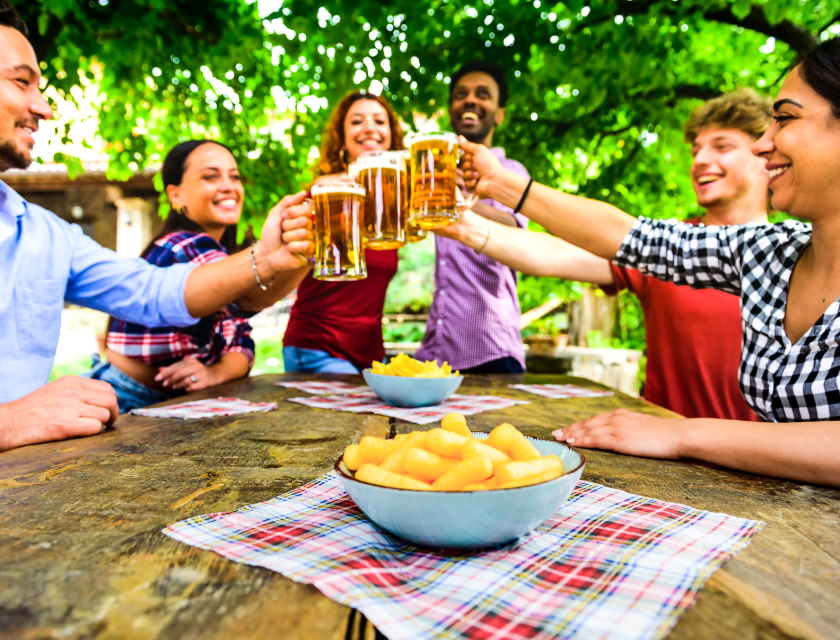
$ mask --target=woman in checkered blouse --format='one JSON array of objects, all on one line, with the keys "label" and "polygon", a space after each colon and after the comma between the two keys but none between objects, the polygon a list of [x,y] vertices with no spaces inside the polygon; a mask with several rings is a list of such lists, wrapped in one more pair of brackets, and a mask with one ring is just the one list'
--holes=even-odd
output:
[{"label": "woman in checkered blouse", "polygon": [[[717,289],[741,296],[743,341],[739,379],[746,401],[759,416],[773,424],[704,419],[665,419],[619,410],[555,431],[557,439],[585,447],[612,449],[627,454],[666,458],[697,458],[747,471],[840,487],[840,433],[831,421],[840,419],[840,298],[840,138],[840,39],[834,38],[805,53],[785,79],[774,106],[774,122],[752,151],[767,161],[773,207],[812,224],[789,221],[779,224],[705,228],[669,221],[633,218],[608,204],[568,195],[534,183],[526,197],[521,212],[557,235],[601,257],[679,285]],[[477,181],[478,194],[515,207],[530,183],[503,170],[496,159],[483,148],[463,140],[469,181]]]}]

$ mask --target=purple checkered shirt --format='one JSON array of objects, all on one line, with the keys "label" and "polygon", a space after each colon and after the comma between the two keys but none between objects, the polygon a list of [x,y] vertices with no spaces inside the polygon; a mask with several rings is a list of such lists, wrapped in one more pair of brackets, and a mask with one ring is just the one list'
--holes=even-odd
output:
[{"label": "purple checkered shirt", "polygon": [[[454,240],[436,236],[435,294],[422,344],[416,355],[417,359],[446,361],[455,369],[466,369],[506,357],[514,357],[524,367],[524,352],[519,324],[521,315],[517,293],[517,273],[512,269]],[[521,163],[506,158],[503,147],[494,147],[490,150],[499,158],[504,168],[517,175],[528,178],[529,174]],[[520,227],[527,228],[528,220],[521,214],[514,214],[511,209],[493,200],[483,200],[498,210],[513,214]]]}]

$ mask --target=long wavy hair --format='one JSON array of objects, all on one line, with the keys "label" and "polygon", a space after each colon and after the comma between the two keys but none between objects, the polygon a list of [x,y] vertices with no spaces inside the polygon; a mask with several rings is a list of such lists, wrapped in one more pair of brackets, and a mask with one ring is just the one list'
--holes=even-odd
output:
[{"label": "long wavy hair", "polygon": [[373,100],[383,106],[387,113],[391,135],[391,145],[390,150],[402,150],[404,146],[404,135],[398,120],[389,102],[381,96],[360,91],[356,91],[348,94],[341,100],[333,111],[322,136],[321,157],[315,169],[316,176],[333,174],[347,171],[348,166],[344,159],[345,141],[344,121],[351,106],[359,100]]}]

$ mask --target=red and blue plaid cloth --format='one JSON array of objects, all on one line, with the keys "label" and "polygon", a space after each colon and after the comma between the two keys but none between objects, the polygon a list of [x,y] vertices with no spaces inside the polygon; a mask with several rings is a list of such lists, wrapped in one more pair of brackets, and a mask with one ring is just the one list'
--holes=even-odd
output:
[{"label": "red and blue plaid cloth", "polygon": [[466,554],[441,553],[417,548],[379,529],[363,515],[343,489],[340,479],[332,472],[285,495],[229,513],[200,516],[167,527],[163,532],[172,538],[246,564],[274,570],[295,581],[313,585],[333,600],[360,610],[389,640],[504,640],[566,638],[650,639],[664,637],[692,602],[710,575],[725,561],[745,548],[764,523],[642,497],[588,482],[580,482],[565,505],[541,527],[514,544],[496,550]]},{"label": "red and blue plaid cloth", "polygon": [[288,401],[316,408],[335,410],[357,413],[372,413],[399,419],[416,424],[426,424],[439,421],[448,413],[460,413],[464,415],[473,415],[486,411],[506,408],[519,404],[529,404],[525,401],[495,396],[477,396],[453,394],[441,404],[416,408],[395,407],[387,404],[372,392],[368,391],[361,393],[349,393],[341,395],[289,398]]}]

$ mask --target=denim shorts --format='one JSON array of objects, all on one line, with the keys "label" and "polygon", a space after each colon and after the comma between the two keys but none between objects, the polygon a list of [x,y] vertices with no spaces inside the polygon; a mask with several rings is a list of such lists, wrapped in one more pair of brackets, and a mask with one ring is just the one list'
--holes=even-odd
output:
[{"label": "denim shorts", "polygon": [[283,348],[284,366],[286,372],[334,373],[359,374],[358,370],[348,361],[331,355],[325,351],[306,349],[290,346]]},{"label": "denim shorts", "polygon": [[172,396],[146,386],[132,378],[108,362],[102,361],[97,364],[88,372],[80,374],[84,377],[101,380],[110,384],[115,391],[121,415],[134,409],[141,408],[167,400]]}]

